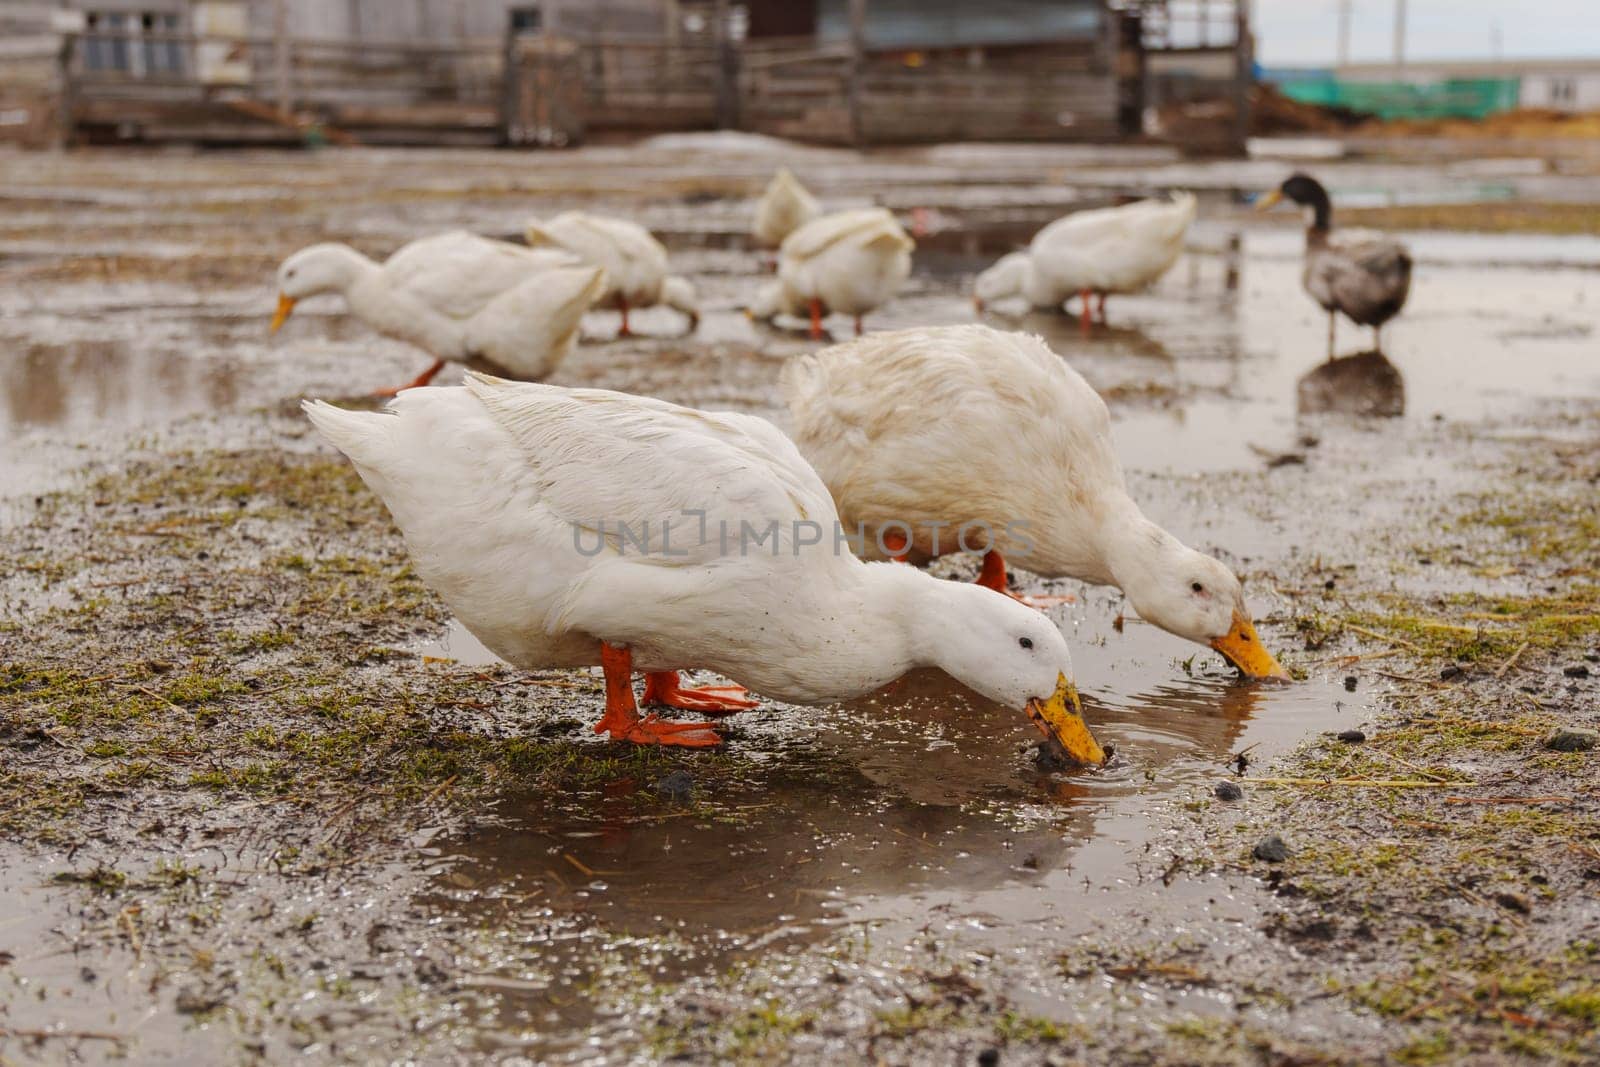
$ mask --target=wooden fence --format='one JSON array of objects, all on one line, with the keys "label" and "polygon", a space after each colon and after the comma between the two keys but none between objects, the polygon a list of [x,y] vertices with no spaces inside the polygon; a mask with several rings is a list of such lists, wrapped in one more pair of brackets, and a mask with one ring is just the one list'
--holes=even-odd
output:
[{"label": "wooden fence", "polygon": [[1024,52],[993,50],[858,56],[849,46],[798,40],[743,41],[521,37],[454,45],[91,30],[64,38],[61,74],[63,135],[174,137],[237,141],[297,139],[316,129],[334,139],[368,142],[567,144],[610,133],[735,128],[809,141],[870,144],[967,140],[1111,139],[1119,134],[1118,73],[1096,42],[1037,47]]}]

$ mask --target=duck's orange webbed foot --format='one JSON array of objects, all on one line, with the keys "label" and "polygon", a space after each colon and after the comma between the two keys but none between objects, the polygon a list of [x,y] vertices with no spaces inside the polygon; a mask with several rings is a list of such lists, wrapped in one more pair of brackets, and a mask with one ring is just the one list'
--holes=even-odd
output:
[{"label": "duck's orange webbed foot", "polygon": [[688,688],[681,686],[678,671],[664,671],[645,673],[645,687],[640,703],[702,712],[716,718],[759,707],[759,702],[748,698],[748,690],[739,685],[711,686]]},{"label": "duck's orange webbed foot", "polygon": [[1069,594],[1038,596],[1031,596],[1014,593],[1009,589],[1005,562],[1000,552],[990,549],[985,555],[977,584],[1008,596],[1028,606],[1042,611],[1049,607],[1072,602],[1076,599]]},{"label": "duck's orange webbed foot", "polygon": [[376,398],[393,398],[401,391],[412,388],[422,387],[430,384],[434,377],[444,368],[446,361],[442,359],[436,359],[433,364],[412,381],[394,388],[375,390],[371,395]]},{"label": "duck's orange webbed foot", "polygon": [[665,720],[654,714],[640,717],[632,688],[631,651],[602,642],[601,659],[605,677],[606,703],[605,714],[594,728],[596,733],[609,733],[612,739],[626,741],[636,744],[652,744],[685,747],[716,747],[724,741],[709,722],[680,722]]}]

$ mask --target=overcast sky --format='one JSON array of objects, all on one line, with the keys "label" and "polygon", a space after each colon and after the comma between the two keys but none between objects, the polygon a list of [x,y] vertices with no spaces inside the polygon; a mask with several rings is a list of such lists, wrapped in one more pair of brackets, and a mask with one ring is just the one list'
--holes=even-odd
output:
[{"label": "overcast sky", "polygon": [[[1491,56],[1493,28],[1498,24],[1503,56],[1600,56],[1600,0],[1407,0],[1407,55],[1412,58],[1481,58]],[[1265,65],[1329,65],[1336,56],[1339,0],[1254,0],[1258,59]],[[1350,52],[1353,61],[1392,59],[1395,0],[1351,0],[1353,10]]]}]

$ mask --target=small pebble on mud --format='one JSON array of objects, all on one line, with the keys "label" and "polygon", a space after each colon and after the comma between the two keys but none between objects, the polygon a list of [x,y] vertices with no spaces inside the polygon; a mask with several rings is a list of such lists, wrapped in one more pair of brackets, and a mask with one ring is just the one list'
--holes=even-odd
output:
[{"label": "small pebble on mud", "polygon": [[1545,747],[1554,751],[1567,752],[1591,751],[1600,743],[1600,732],[1588,729],[1569,727],[1557,727],[1547,736],[1544,743]]},{"label": "small pebble on mud", "polygon": [[666,775],[655,783],[654,788],[657,794],[672,800],[685,801],[691,797],[695,781],[692,775],[685,771],[677,770]]},{"label": "small pebble on mud", "polygon": [[1588,667],[1582,664],[1566,666],[1563,672],[1566,677],[1575,678],[1586,678],[1590,676],[1590,671]]},{"label": "small pebble on mud", "polygon": [[1439,676],[1443,680],[1453,680],[1464,676],[1466,672],[1463,668],[1454,664],[1452,664],[1442,669]]},{"label": "small pebble on mud", "polygon": [[1350,729],[1339,732],[1336,736],[1339,741],[1349,743],[1360,743],[1366,741],[1366,735],[1363,731],[1356,729]]},{"label": "small pebble on mud", "polygon": [[1356,676],[1351,675],[1344,678],[1343,683],[1344,689],[1348,692],[1353,692],[1357,689],[1358,680]]},{"label": "small pebble on mud", "polygon": [[1271,863],[1280,863],[1287,859],[1290,851],[1280,835],[1272,834],[1259,841],[1252,850],[1252,854],[1256,859]]},{"label": "small pebble on mud", "polygon": [[980,1067],[996,1067],[1000,1061],[1000,1054],[998,1050],[994,1048],[988,1048],[981,1051],[977,1057],[977,1062]]},{"label": "small pebble on mud", "polygon": [[1243,798],[1243,791],[1237,784],[1225,780],[1217,783],[1213,791],[1215,796],[1219,799],[1225,801],[1234,801]]}]

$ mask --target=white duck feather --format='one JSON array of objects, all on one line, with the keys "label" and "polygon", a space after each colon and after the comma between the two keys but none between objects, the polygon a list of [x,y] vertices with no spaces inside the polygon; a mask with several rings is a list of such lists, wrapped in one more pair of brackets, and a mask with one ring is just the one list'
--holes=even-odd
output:
[{"label": "white duck feather", "polygon": [[[881,543],[876,531],[908,528],[910,556],[927,558],[963,549],[994,551],[1038,574],[1120,586],[1142,618],[1177,634],[1218,648],[1251,674],[1283,674],[1255,637],[1238,579],[1221,562],[1189,548],[1145,517],[1130,495],[1112,444],[1108,409],[1099,395],[1038,337],[971,325],[904,330],[878,334],[790,360],[782,377],[796,442],[828,487],[847,526],[864,525],[869,549]],[[1260,656],[1241,651],[1251,643]]]},{"label": "white duck feather", "polygon": [[974,293],[984,303],[1012,296],[1023,296],[1033,307],[1057,309],[1070,297],[1086,292],[1102,295],[1140,291],[1160,278],[1175,263],[1183,249],[1185,236],[1196,215],[1196,197],[1181,191],[1168,200],[1147,200],[1119,206],[1076,212],[1050,223],[1034,236],[1027,251],[1008,255],[978,277]]},{"label": "white duck feather", "polygon": [[751,233],[758,244],[764,247],[777,247],[792,233],[821,214],[821,205],[787,168],[779,168],[764,190],[757,203]]},{"label": "white duck feather", "polygon": [[909,276],[914,242],[886,208],[865,208],[834,213],[817,218],[791,233],[780,246],[778,280],[764,289],[750,309],[755,318],[768,319],[779,314],[799,315],[815,310],[814,320],[826,311],[856,316],[859,333],[861,316],[891,301]]},{"label": "white duck feather", "polygon": [[624,311],[664,304],[688,315],[693,325],[698,323],[699,314],[693,288],[687,279],[669,273],[669,251],[647,229],[631,220],[573,210],[546,220],[529,221],[524,234],[530,248],[558,248],[605,270],[608,284],[597,305]]}]

